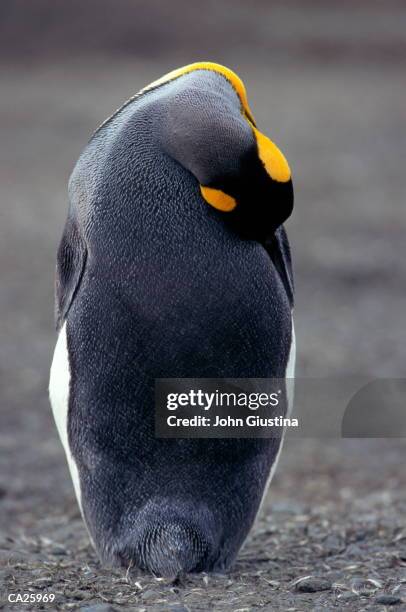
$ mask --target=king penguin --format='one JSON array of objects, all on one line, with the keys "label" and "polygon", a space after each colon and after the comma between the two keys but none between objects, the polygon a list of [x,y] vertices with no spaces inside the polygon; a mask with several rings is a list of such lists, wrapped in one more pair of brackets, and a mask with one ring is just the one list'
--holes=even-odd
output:
[{"label": "king penguin", "polygon": [[50,397],[56,423],[65,450],[79,506],[93,544],[103,563],[115,566],[134,566],[158,576],[175,577],[188,572],[224,572],[232,565],[254,521],[277,462],[281,446],[281,439],[157,439],[154,434],[154,383],[156,378],[293,378],[295,351],[292,317],[293,286],[290,250],[283,224],[293,210],[293,191],[290,167],[279,148],[257,128],[242,81],[230,68],[204,61],[175,70],[141,90],[99,127],[77,161],[69,182],[69,211],[57,255],[56,294],[57,343],[51,368]]}]

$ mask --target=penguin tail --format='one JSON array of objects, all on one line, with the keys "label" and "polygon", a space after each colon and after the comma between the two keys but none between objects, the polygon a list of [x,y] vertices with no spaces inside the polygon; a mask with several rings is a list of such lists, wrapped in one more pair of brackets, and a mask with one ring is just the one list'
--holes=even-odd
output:
[{"label": "penguin tail", "polygon": [[126,516],[122,525],[122,537],[115,542],[114,551],[114,563],[128,568],[134,566],[160,577],[175,579],[187,573],[209,571],[216,556],[220,535],[213,513],[203,504],[199,504],[198,508],[193,504],[165,499],[149,500],[143,508]]},{"label": "penguin tail", "polygon": [[141,568],[150,572],[157,576],[175,579],[184,574],[204,570],[210,551],[209,544],[196,527],[180,521],[162,523],[156,523],[147,528],[142,535],[138,548],[138,564]]}]

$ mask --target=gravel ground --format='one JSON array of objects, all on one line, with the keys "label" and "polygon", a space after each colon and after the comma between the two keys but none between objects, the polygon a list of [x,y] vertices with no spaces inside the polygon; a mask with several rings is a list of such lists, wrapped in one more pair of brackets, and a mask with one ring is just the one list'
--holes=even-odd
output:
[{"label": "gravel ground", "polygon": [[[406,610],[406,531],[405,444],[404,440],[288,440],[262,514],[232,572],[225,576],[194,576],[174,585],[145,575],[102,569],[91,549],[75,503],[63,455],[54,427],[46,394],[48,368],[54,343],[52,286],[54,255],[66,210],[66,185],[70,170],[92,130],[132,93],[174,65],[198,58],[162,62],[97,57],[56,62],[1,66],[0,120],[3,134],[0,144],[1,199],[4,219],[0,227],[1,320],[0,545],[0,584],[4,584],[0,608],[32,610],[42,606],[7,604],[7,593],[55,593],[55,603],[42,605],[51,609],[134,610],[329,610]],[[304,56],[256,61],[244,56],[233,61],[226,55],[215,58],[236,68],[245,80],[259,125],[281,145],[294,169],[297,207],[287,227],[294,251],[297,287],[298,376],[336,376],[403,377],[406,358],[406,328],[404,324],[405,232],[405,72],[403,63],[377,59],[329,58],[328,62]],[[400,2],[398,25],[404,16]]]},{"label": "gravel ground", "polygon": [[[198,575],[173,584],[141,574],[101,568],[92,550],[72,496],[56,443],[43,461],[47,474],[41,490],[27,491],[27,469],[19,482],[13,479],[13,486],[3,501],[7,512],[17,517],[18,526],[1,530],[0,553],[3,566],[0,573],[6,584],[6,593],[55,593],[56,599],[52,609],[78,609],[102,612],[123,607],[135,610],[247,610],[268,609],[285,611],[312,609],[385,610],[384,601],[391,602],[400,610],[406,609],[402,602],[406,600],[406,532],[404,518],[406,513],[405,476],[398,463],[406,445],[383,441],[347,441],[326,446],[319,442],[290,440],[261,517],[242,551],[232,572],[224,576]],[[49,482],[48,474],[55,463],[61,476],[58,484]],[[32,474],[33,482],[38,485],[38,474]]]}]

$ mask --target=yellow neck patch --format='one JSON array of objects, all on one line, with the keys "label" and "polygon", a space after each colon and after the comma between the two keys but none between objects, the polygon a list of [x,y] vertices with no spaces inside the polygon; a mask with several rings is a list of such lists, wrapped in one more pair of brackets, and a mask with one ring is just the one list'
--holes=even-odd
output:
[{"label": "yellow neck patch", "polygon": [[269,176],[274,180],[278,182],[287,182],[291,177],[291,172],[287,161],[284,155],[272,141],[253,126],[252,127],[257,142],[258,154]]},{"label": "yellow neck patch", "polygon": [[197,70],[210,70],[218,73],[224,76],[232,85],[239,97],[245,114],[252,123],[254,123],[253,116],[249,107],[245,87],[238,75],[228,68],[219,64],[212,62],[197,62],[174,70],[163,76],[142,89],[140,93],[144,92],[175,79],[181,76]]}]

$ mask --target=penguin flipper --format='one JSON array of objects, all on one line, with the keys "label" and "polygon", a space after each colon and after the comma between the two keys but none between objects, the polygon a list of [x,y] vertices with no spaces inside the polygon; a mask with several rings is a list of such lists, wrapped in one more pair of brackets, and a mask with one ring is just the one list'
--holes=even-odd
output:
[{"label": "penguin flipper", "polygon": [[87,257],[87,251],[85,243],[78,230],[75,222],[72,218],[68,218],[58,250],[57,256],[56,277],[56,328],[59,330],[67,314],[81,280],[85,266]]},{"label": "penguin flipper", "polygon": [[264,246],[272,261],[281,279],[288,297],[291,309],[294,307],[294,284],[291,254],[290,248],[286,232],[283,226],[281,226],[275,230],[275,232],[264,241]]}]

